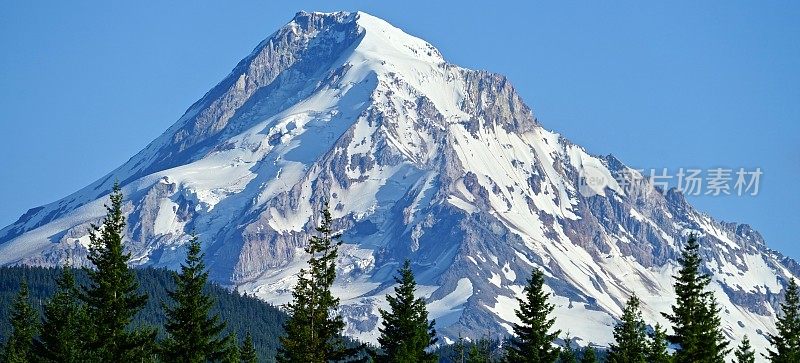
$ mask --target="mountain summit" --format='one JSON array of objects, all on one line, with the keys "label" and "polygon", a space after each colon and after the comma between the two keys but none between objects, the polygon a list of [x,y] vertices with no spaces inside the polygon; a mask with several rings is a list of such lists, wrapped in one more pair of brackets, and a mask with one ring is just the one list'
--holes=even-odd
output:
[{"label": "mountain summit", "polygon": [[[189,231],[195,230],[203,242],[213,280],[278,304],[288,301],[295,276],[307,258],[302,249],[319,216],[323,201],[330,202],[336,228],[344,232],[336,286],[349,334],[368,341],[376,340],[380,308],[393,285],[392,275],[403,259],[410,259],[438,331],[450,340],[460,333],[473,336],[507,334],[516,318],[513,312],[532,268],[542,268],[556,305],[557,328],[570,332],[582,344],[611,342],[612,327],[631,293],[640,296],[646,320],[665,323],[659,312],[668,311],[675,298],[671,285],[681,244],[688,232],[700,233],[707,270],[714,274],[712,285],[721,306],[724,332],[735,341],[748,334],[757,348],[766,346],[765,334],[773,331],[778,298],[788,278],[800,275],[797,263],[767,248],[761,236],[746,225],[719,222],[695,210],[677,190],[662,191],[635,177],[624,188],[615,180],[638,173],[611,156],[598,157],[541,126],[507,79],[491,72],[470,70],[448,63],[436,48],[367,13],[299,13],[286,25],[263,41],[222,81],[188,109],[182,117],[142,151],[108,175],[64,199],[29,211],[0,232],[0,264],[60,265],[86,263],[89,225],[104,216],[103,204],[115,179],[123,185],[128,225],[126,244],[136,264],[178,268]],[[584,184],[587,174],[604,183]]]}]

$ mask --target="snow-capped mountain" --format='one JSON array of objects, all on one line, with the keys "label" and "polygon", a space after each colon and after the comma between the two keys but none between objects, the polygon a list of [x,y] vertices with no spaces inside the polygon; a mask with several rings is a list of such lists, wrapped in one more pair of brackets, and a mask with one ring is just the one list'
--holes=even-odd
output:
[{"label": "snow-capped mountain", "polygon": [[[720,222],[695,210],[677,190],[661,191],[638,179],[625,189],[615,180],[621,175],[637,173],[612,156],[598,157],[541,126],[505,77],[490,72],[470,70],[448,63],[434,47],[367,13],[301,13],[259,45],[159,138],[106,177],[59,201],[29,211],[0,232],[0,264],[60,265],[85,263],[88,225],[104,216],[103,204],[115,179],[122,183],[128,220],[127,245],[137,265],[176,267],[181,262],[188,231],[195,230],[203,241],[213,279],[278,304],[288,301],[295,276],[307,258],[302,249],[320,214],[321,202],[329,200],[337,228],[344,232],[336,293],[341,296],[348,334],[374,342],[379,324],[378,307],[385,306],[384,294],[391,292],[393,274],[404,258],[410,258],[439,333],[447,337],[507,334],[515,318],[513,311],[532,267],[543,268],[556,305],[557,327],[586,343],[607,344],[626,299],[635,292],[642,300],[646,320],[665,323],[659,312],[668,311],[675,298],[671,285],[681,242],[689,231],[701,233],[707,269],[714,273],[713,287],[720,302],[725,333],[736,341],[748,333],[757,349],[767,344],[763,334],[771,332],[783,284],[800,273],[797,263],[767,248],[761,236],[747,225]],[[586,175],[605,182],[585,185]]]}]

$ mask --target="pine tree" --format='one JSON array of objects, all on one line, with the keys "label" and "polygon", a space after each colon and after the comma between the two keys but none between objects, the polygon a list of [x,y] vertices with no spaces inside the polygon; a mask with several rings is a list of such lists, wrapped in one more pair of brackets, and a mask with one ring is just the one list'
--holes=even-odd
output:
[{"label": "pine tree", "polygon": [[610,345],[607,360],[611,363],[645,363],[648,349],[645,326],[640,309],[640,301],[636,295],[630,297],[625,306],[621,320],[615,327],[613,333],[615,342]]},{"label": "pine tree", "polygon": [[335,313],[339,305],[339,299],[333,296],[331,289],[336,276],[335,263],[338,247],[341,243],[339,234],[334,234],[332,228],[332,219],[327,202],[322,211],[322,222],[316,229],[317,235],[311,237],[305,251],[311,256],[309,260],[309,270],[301,270],[293,294],[293,300],[286,307],[290,317],[285,324],[285,335],[280,338],[281,344],[277,358],[279,362],[300,362],[317,363],[345,358],[349,351],[345,349],[341,336],[344,326],[343,318]]},{"label": "pine tree", "polygon": [[732,349],[728,347],[730,343],[722,331],[722,324],[720,315],[721,309],[718,304],[716,298],[711,291],[708,291],[705,301],[705,309],[701,318],[699,326],[701,332],[700,336],[703,337],[700,341],[700,346],[708,362],[721,363],[726,361],[726,357],[730,353]]},{"label": "pine tree", "polygon": [[242,363],[257,363],[258,359],[257,358],[257,354],[255,350],[251,333],[247,332],[245,339],[240,350],[240,359]]},{"label": "pine tree", "polygon": [[465,341],[463,337],[460,332],[457,339],[454,344],[453,351],[453,355],[450,360],[455,363],[464,363],[467,361],[468,353],[466,349]]},{"label": "pine tree", "polygon": [[596,363],[598,362],[596,349],[590,345],[587,346],[587,347],[583,349],[582,356],[580,362],[583,363]]},{"label": "pine tree", "polygon": [[3,354],[3,361],[9,363],[17,363],[30,362],[34,360],[33,347],[33,339],[37,332],[39,324],[39,319],[38,315],[31,305],[29,295],[28,283],[22,279],[18,293],[12,304],[10,319],[12,330],[11,334],[7,340]]},{"label": "pine tree", "polygon": [[792,278],[786,290],[784,301],[781,305],[782,314],[778,319],[776,323],[777,335],[769,335],[768,339],[772,347],[765,356],[772,362],[800,362],[800,295],[796,282]]},{"label": "pine tree", "polygon": [[561,351],[559,357],[559,363],[577,363],[577,357],[575,349],[572,346],[571,338],[568,332],[564,340],[564,347]]},{"label": "pine tree", "polygon": [[61,275],[57,281],[58,290],[44,307],[44,319],[40,337],[34,341],[36,355],[41,362],[55,362],[74,363],[83,362],[89,358],[84,354],[85,349],[84,345],[87,338],[84,329],[88,321],[85,311],[79,302],[79,292],[76,286],[74,274],[71,268],[64,267]]},{"label": "pine tree", "polygon": [[141,360],[151,355],[150,349],[155,339],[155,331],[150,329],[132,330],[130,326],[134,316],[144,307],[147,301],[147,296],[138,292],[139,286],[135,275],[127,265],[131,255],[123,250],[123,234],[125,227],[125,218],[122,211],[122,201],[123,197],[119,184],[115,183],[110,197],[111,205],[106,205],[107,212],[101,226],[93,225],[89,232],[90,242],[88,259],[94,265],[94,269],[86,269],[91,284],[83,288],[82,300],[86,303],[87,314],[90,318],[93,339],[88,343],[88,348],[97,360],[105,362],[113,362]]},{"label": "pine tree", "polygon": [[663,314],[672,324],[675,342],[679,345],[674,357],[675,363],[723,363],[725,357],[730,350],[720,327],[719,309],[712,292],[704,290],[710,282],[711,277],[701,271],[702,259],[700,255],[698,241],[694,235],[690,235],[679,259],[681,267],[675,281],[674,286],[677,297],[677,303],[672,306],[672,314]]},{"label": "pine tree", "polygon": [[381,334],[378,340],[383,353],[378,360],[385,362],[438,362],[438,358],[435,354],[425,351],[437,342],[436,333],[434,327],[436,321],[428,321],[428,315],[424,299],[415,297],[416,284],[409,260],[405,260],[404,264],[398,271],[400,277],[395,277],[395,282],[400,285],[394,288],[395,294],[385,296],[390,307],[390,311],[378,309],[383,319],[383,325],[379,330]]},{"label": "pine tree", "polygon": [[[291,303],[287,304],[286,309],[289,315],[289,319],[284,324],[285,335],[280,338],[280,345],[277,356],[277,361],[288,363],[301,361],[314,363],[323,361],[319,355],[321,352],[312,351],[309,347],[312,338],[311,321],[311,303],[310,282],[305,271],[301,269],[297,282],[292,293],[293,299]],[[309,342],[308,346],[305,342]]]},{"label": "pine tree", "polygon": [[192,234],[188,243],[187,256],[179,274],[173,272],[173,279],[175,283],[175,289],[167,293],[173,301],[173,306],[164,306],[167,321],[164,325],[167,337],[162,344],[161,355],[163,360],[173,362],[203,362],[220,358],[225,351],[224,340],[219,336],[225,327],[225,323],[221,321],[218,315],[211,315],[210,311],[215,303],[204,288],[208,280],[208,274],[203,261],[204,255],[201,251],[201,245],[196,235]]},{"label": "pine tree", "polygon": [[506,352],[506,360],[510,362],[525,362],[546,363],[555,362],[559,354],[559,349],[553,346],[553,342],[560,333],[560,329],[550,333],[549,331],[554,324],[556,319],[548,317],[554,309],[554,305],[547,302],[550,294],[543,290],[544,280],[543,274],[539,269],[534,269],[524,290],[526,296],[522,299],[518,299],[520,308],[515,312],[521,323],[513,325],[514,335],[510,340]]},{"label": "pine tree", "polygon": [[482,337],[475,342],[470,349],[467,358],[467,363],[484,363],[491,362],[491,343],[489,339],[485,337]]},{"label": "pine tree", "polygon": [[224,344],[225,342],[223,355],[220,360],[223,363],[241,363],[241,352],[239,347],[237,334],[234,332],[225,337]]},{"label": "pine tree", "polygon": [[734,353],[736,358],[736,363],[755,363],[755,353],[750,343],[749,339],[747,335],[745,335]]},{"label": "pine tree", "polygon": [[671,357],[668,352],[668,348],[667,335],[665,329],[659,324],[655,324],[654,331],[650,339],[648,344],[647,361],[650,363],[671,363]]}]

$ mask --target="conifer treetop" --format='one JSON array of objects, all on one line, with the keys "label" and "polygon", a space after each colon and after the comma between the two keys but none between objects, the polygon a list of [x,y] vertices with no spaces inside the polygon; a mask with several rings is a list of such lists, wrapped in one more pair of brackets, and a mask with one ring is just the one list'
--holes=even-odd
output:
[{"label": "conifer treetop", "polygon": [[208,281],[208,273],[205,267],[201,244],[196,234],[192,231],[187,247],[187,255],[179,273],[173,273],[175,288],[167,293],[171,300],[172,304],[163,304],[167,319],[164,325],[167,337],[162,344],[161,355],[164,360],[175,362],[190,362],[218,360],[225,354],[225,339],[220,336],[226,324],[215,314],[210,314],[215,302],[204,289]]},{"label": "conifer treetop", "polygon": [[130,253],[125,253],[123,245],[123,235],[125,228],[125,219],[122,208],[123,196],[119,185],[116,181],[109,197],[111,204],[105,206],[107,212],[101,226],[92,225],[89,232],[90,242],[88,258],[94,268],[86,270],[91,283],[83,288],[81,298],[85,303],[90,320],[93,339],[88,343],[90,349],[98,354],[97,359],[104,361],[115,361],[138,360],[145,356],[149,356],[149,348],[154,340],[156,331],[151,329],[129,329],[134,316],[144,307],[147,301],[147,296],[139,292],[139,286],[135,274],[129,268]]},{"label": "conifer treetop", "polygon": [[553,362],[558,358],[559,348],[553,345],[555,340],[560,334],[561,330],[550,331],[556,320],[550,316],[554,309],[554,304],[548,302],[550,294],[544,291],[544,276],[541,270],[534,269],[524,290],[524,298],[518,298],[519,308],[515,312],[520,322],[513,325],[514,336],[507,345],[506,358],[507,362]]},{"label": "conifer treetop", "polygon": [[2,356],[4,362],[13,363],[19,363],[30,362],[34,360],[33,347],[33,340],[38,330],[38,315],[31,305],[30,300],[28,284],[26,280],[22,280],[17,295],[13,301],[10,319],[12,329],[11,334],[6,343],[4,349]]},{"label": "conifer treetop", "polygon": [[745,335],[734,353],[736,358],[735,363],[755,363],[755,353],[750,343],[749,336]]},{"label": "conifer treetop", "polygon": [[345,325],[343,319],[337,312],[340,299],[332,294],[331,289],[336,277],[336,259],[338,255],[338,246],[342,243],[340,234],[334,232],[332,228],[332,217],[326,201],[321,212],[322,219],[316,229],[316,234],[310,237],[305,252],[309,255],[308,268],[300,271],[297,283],[292,291],[293,300],[285,306],[290,316],[285,325],[286,335],[280,338],[281,344],[277,358],[279,362],[302,362],[317,363],[346,358],[351,352],[345,349],[341,336]]},{"label": "conifer treetop", "polygon": [[615,341],[609,347],[608,361],[612,363],[645,363],[648,351],[648,344],[644,321],[641,314],[639,298],[635,294],[630,297],[625,306],[621,320],[614,328],[613,335]]},{"label": "conifer treetop", "polygon": [[91,338],[85,328],[88,321],[85,310],[79,303],[79,292],[76,286],[74,274],[71,268],[65,266],[57,280],[57,290],[44,307],[44,320],[40,336],[34,342],[35,353],[39,360],[45,362],[58,362],[73,363],[84,362],[89,358],[83,346],[83,342]]},{"label": "conifer treetop", "polygon": [[729,343],[720,328],[721,324],[717,302],[712,291],[706,289],[711,280],[711,276],[702,271],[702,261],[699,242],[695,234],[690,234],[678,261],[681,267],[674,279],[674,287],[677,297],[676,304],[672,306],[672,314],[662,313],[672,324],[674,343],[678,344],[674,360],[678,363],[710,362],[719,363],[724,362],[726,355],[731,351],[727,347]]},{"label": "conifer treetop", "polygon": [[767,336],[771,346],[764,356],[773,362],[796,362],[800,361],[800,291],[798,291],[798,286],[795,280],[791,279],[786,289],[784,296],[784,301],[781,305],[781,316],[777,319],[776,324],[777,334]]},{"label": "conifer treetop", "polygon": [[410,260],[406,259],[394,279],[398,285],[394,288],[395,294],[385,296],[390,307],[389,311],[378,309],[384,321],[378,331],[382,334],[378,338],[383,354],[377,357],[379,362],[438,362],[438,357],[428,351],[437,341],[435,327],[435,321],[428,321],[428,314],[425,302],[423,298],[415,296],[416,284],[411,266]]}]

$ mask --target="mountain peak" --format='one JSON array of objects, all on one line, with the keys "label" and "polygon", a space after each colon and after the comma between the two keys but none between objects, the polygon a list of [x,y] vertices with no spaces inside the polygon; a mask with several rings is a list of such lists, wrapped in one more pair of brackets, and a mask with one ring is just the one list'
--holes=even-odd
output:
[{"label": "mountain peak", "polygon": [[338,11],[340,12],[316,12],[298,11],[291,21],[285,26],[290,27],[298,27],[304,29],[315,28],[319,28],[333,23],[337,23],[341,24],[346,23],[353,23],[357,17],[357,13]]},{"label": "mountain peak", "polygon": [[[367,13],[298,13],[289,23],[263,41],[225,77],[156,140],[106,177],[59,201],[29,211],[16,222],[0,231],[0,264],[61,265],[86,263],[87,229],[103,215],[105,198],[114,180],[120,180],[126,198],[124,209],[129,222],[125,244],[137,265],[177,268],[182,258],[180,247],[192,229],[200,234],[212,279],[278,304],[285,302],[306,259],[302,248],[319,217],[320,201],[329,200],[337,229],[344,233],[336,288],[351,335],[373,342],[393,271],[405,258],[411,258],[420,289],[441,334],[452,339],[459,333],[505,335],[516,320],[513,310],[532,268],[544,269],[556,309],[558,329],[584,325],[582,342],[607,343],[616,318],[630,295],[639,294],[647,320],[664,322],[660,314],[675,296],[669,286],[684,235],[692,231],[703,235],[707,268],[714,273],[726,334],[735,337],[748,332],[756,346],[763,346],[777,308],[776,297],[796,264],[768,252],[758,232],[719,222],[697,211],[676,191],[660,191],[644,180],[622,188],[617,181],[629,168],[615,157],[597,157],[558,134],[542,128],[505,76],[449,65],[435,47]],[[587,175],[603,182],[585,189]]]},{"label": "mountain peak", "polygon": [[374,52],[373,56],[381,59],[400,56],[417,60],[427,60],[436,63],[444,62],[442,55],[437,49],[425,41],[410,35],[382,19],[362,11],[352,12],[315,12],[299,11],[286,27],[303,29],[316,36],[320,30],[324,30],[328,27],[344,24],[355,24],[360,28],[360,32],[366,33],[358,48],[366,52]]}]

